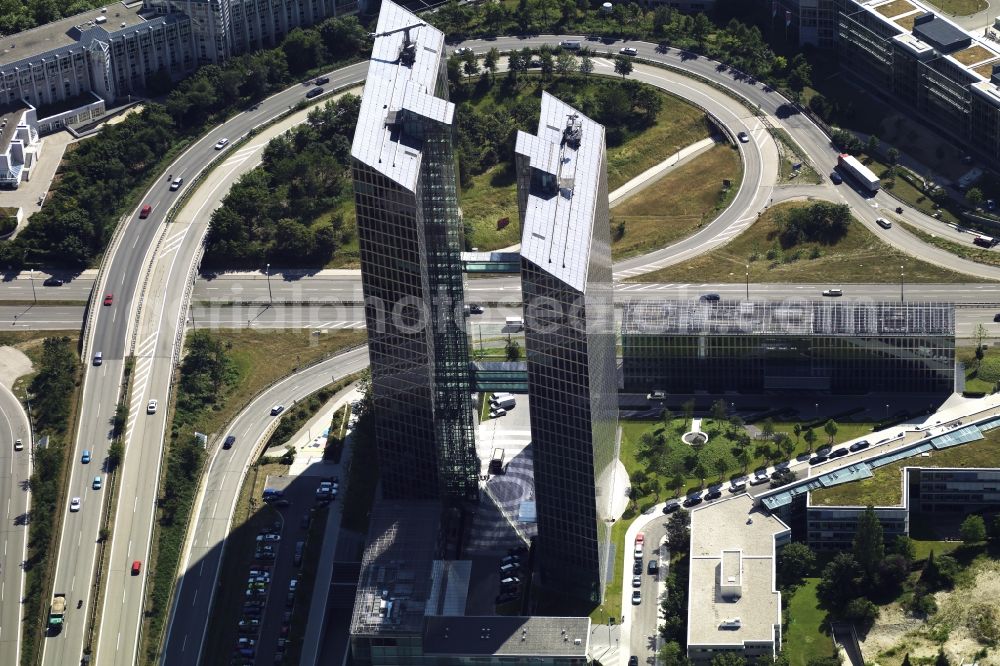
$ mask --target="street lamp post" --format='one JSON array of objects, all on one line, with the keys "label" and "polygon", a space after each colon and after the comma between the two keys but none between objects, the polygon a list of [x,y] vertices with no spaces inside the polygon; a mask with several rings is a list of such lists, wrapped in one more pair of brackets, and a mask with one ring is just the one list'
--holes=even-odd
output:
[{"label": "street lamp post", "polygon": [[267,281],[269,296],[269,306],[273,306],[273,297],[271,289],[270,278],[270,265],[269,262],[266,266],[266,273]]},{"label": "street lamp post", "polygon": [[746,266],[746,299],[749,300],[749,263],[747,263]]},{"label": "street lamp post", "polygon": [[904,276],[903,267],[901,264],[900,269],[900,296],[901,302],[904,302]]},{"label": "street lamp post", "polygon": [[31,284],[33,296],[33,302],[37,303],[37,298],[33,278],[33,269],[29,271],[29,279]]}]

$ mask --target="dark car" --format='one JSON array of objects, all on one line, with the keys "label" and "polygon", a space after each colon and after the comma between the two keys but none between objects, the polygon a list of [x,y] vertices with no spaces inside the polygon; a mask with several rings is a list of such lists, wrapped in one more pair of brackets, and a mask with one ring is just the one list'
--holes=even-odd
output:
[{"label": "dark car", "polygon": [[866,440],[862,440],[850,445],[849,450],[853,452],[859,451],[868,448],[871,444]]},{"label": "dark car", "polygon": [[475,304],[469,304],[469,312],[472,314],[484,314],[484,309],[481,305]]},{"label": "dark car", "polygon": [[1000,322],[1000,313],[998,313],[994,315],[993,321],[996,322]]},{"label": "dark car", "polygon": [[649,574],[657,574],[659,566],[656,559],[649,560],[647,570]]},{"label": "dark car", "polygon": [[315,87],[306,93],[306,98],[313,98],[317,96],[322,94],[325,90],[321,87]]},{"label": "dark car", "polygon": [[225,438],[222,449],[230,449],[233,445],[235,443],[236,439],[234,435],[230,435]]},{"label": "dark car", "polygon": [[818,455],[809,459],[809,465],[817,465],[828,461],[830,457],[823,455]]},{"label": "dark car", "polygon": [[329,83],[330,81],[329,77],[320,77],[316,79],[314,83],[318,86],[320,86]]},{"label": "dark car", "polygon": [[722,491],[718,488],[713,488],[708,491],[705,496],[705,500],[713,500],[722,497]]},{"label": "dark car", "polygon": [[680,509],[680,504],[677,502],[669,502],[664,506],[662,510],[664,514],[669,514],[674,512]]},{"label": "dark car", "polygon": [[686,498],[683,503],[683,506],[688,507],[698,506],[697,505],[703,502],[703,498],[699,495],[694,495]]},{"label": "dark car", "polygon": [[717,302],[721,300],[720,294],[714,293],[708,293],[700,296],[699,300],[706,302]]},{"label": "dark car", "polygon": [[629,657],[628,666],[638,666],[639,662],[637,656],[633,655]]},{"label": "dark car", "polygon": [[633,564],[633,575],[641,575],[642,571],[642,560],[635,560]]},{"label": "dark car", "polygon": [[65,282],[61,279],[56,277],[50,277],[43,281],[43,286],[62,286]]},{"label": "dark car", "polygon": [[849,452],[847,448],[839,448],[832,451],[829,455],[830,458],[838,458],[847,455]]},{"label": "dark car", "polygon": [[830,177],[831,181],[836,185],[842,184],[843,180],[842,176],[838,173],[834,171],[835,172],[831,172]]}]

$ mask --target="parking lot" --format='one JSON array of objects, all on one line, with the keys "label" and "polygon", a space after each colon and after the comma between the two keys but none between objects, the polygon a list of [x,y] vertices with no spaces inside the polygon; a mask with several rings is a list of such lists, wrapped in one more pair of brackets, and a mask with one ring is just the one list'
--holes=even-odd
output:
[{"label": "parking lot", "polygon": [[[264,493],[260,500],[276,509],[282,518],[271,527],[256,535],[253,563],[247,573],[245,599],[237,623],[240,636],[234,648],[232,664],[283,664],[291,631],[292,611],[300,596],[298,588],[306,536],[316,507],[337,500],[339,481],[336,475],[323,476],[305,475],[268,477]],[[308,469],[318,472],[325,471],[323,464]]]}]

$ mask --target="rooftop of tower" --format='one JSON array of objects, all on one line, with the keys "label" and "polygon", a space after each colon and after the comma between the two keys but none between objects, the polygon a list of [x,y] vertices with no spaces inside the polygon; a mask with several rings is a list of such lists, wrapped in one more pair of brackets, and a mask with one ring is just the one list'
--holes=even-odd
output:
[{"label": "rooftop of tower", "polygon": [[604,127],[547,92],[543,92],[538,132],[534,135],[518,131],[515,153],[528,157],[532,173],[523,222],[521,250],[522,256],[573,288],[583,292],[586,286],[595,214],[604,164],[605,135]]},{"label": "rooftop of tower", "polygon": [[413,114],[446,124],[451,124],[455,105],[435,95],[441,62],[445,57],[444,34],[410,12],[391,2],[384,0],[381,6],[358,122],[352,147],[352,156],[411,191],[415,190],[421,159],[419,142],[412,140],[401,129],[407,114]]}]

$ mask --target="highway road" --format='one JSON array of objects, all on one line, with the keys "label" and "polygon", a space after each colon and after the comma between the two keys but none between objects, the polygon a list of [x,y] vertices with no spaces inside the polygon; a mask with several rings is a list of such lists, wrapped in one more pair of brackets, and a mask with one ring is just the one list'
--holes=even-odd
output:
[{"label": "highway road", "polygon": [[[66,505],[71,497],[85,497],[81,511],[67,517],[60,539],[54,589],[67,594],[67,600],[83,600],[85,609],[91,609],[102,493],[85,494],[107,457],[111,420],[118,400],[124,357],[135,349],[138,357],[136,379],[147,382],[138,394],[166,396],[174,357],[164,351],[173,349],[171,314],[160,318],[165,327],[138,339],[134,330],[143,296],[165,313],[180,306],[182,293],[189,283],[184,267],[193,265],[200,242],[199,232],[187,233],[179,223],[171,233],[163,227],[169,209],[196,176],[218,154],[213,145],[222,137],[234,140],[304,99],[305,87],[292,87],[263,101],[256,109],[239,114],[212,130],[175,160],[139,204],[154,207],[149,219],[138,220],[138,208],[129,215],[118,241],[108,249],[104,272],[93,292],[95,316],[84,343],[86,361],[98,350],[105,356],[102,366],[88,366],[82,390],[81,421],[77,434]],[[155,488],[143,476],[129,480],[130,474],[146,474],[149,469],[159,469],[160,458],[152,453],[162,445],[163,411],[155,419],[133,423],[128,435],[154,441],[149,445],[127,446],[121,482],[123,488],[116,527],[129,523],[129,531],[136,539],[123,539],[114,531],[112,573],[121,570],[120,556],[148,552]],[[137,649],[138,623],[142,613],[145,568],[142,575],[126,581],[118,577],[106,603],[127,602],[121,613],[131,621],[115,625],[114,652],[119,663],[131,663]],[[63,633],[45,640],[43,664],[58,666],[78,662],[85,647],[85,611],[70,610]],[[143,292],[147,271],[158,251],[160,257],[172,254],[170,277],[159,283],[161,291]],[[331,88],[362,79],[364,64],[347,67],[331,75]],[[231,170],[229,183],[199,194],[220,200],[240,170]],[[169,192],[167,175],[180,176],[187,181],[179,192]],[[198,209],[198,222],[203,232],[213,205]],[[78,462],[83,449],[91,449],[94,461],[87,466]],[[243,160],[244,172],[259,162],[260,144],[254,160]],[[102,306],[104,294],[113,294],[113,305]],[[122,644],[122,631],[129,642]]]},{"label": "highway road", "polygon": [[[85,447],[94,451],[94,462],[87,466],[77,463],[72,468],[67,498],[83,495],[106,456],[111,417],[118,397],[123,357],[133,349],[150,357],[147,386],[168,386],[171,356],[164,353],[169,331],[156,330],[158,338],[147,328],[141,340],[133,332],[146,272],[163,229],[164,214],[180,193],[168,192],[166,174],[140,203],[153,205],[153,216],[140,222],[134,210],[116,244],[109,249],[105,271],[93,293],[94,318],[85,341],[88,359],[93,351],[104,352],[104,365],[89,368],[84,381],[81,410],[84,416],[75,443],[75,458]],[[650,82],[685,97],[693,97],[739,132],[746,126],[755,140],[739,147],[745,152],[747,176],[734,204],[720,219],[689,239],[645,259],[637,258],[621,264],[616,275],[626,277],[663,266],[727,240],[750,222],[769,195],[768,179],[773,177],[774,144],[745,108],[715,89],[668,72],[639,65],[633,78]],[[69,599],[82,599],[89,609],[101,502],[88,496],[80,512],[68,517],[61,537],[55,589],[66,592]],[[277,93],[251,112],[239,114],[210,132],[175,161],[166,171],[189,181],[216,155],[212,145],[221,137],[235,138],[302,99],[306,88],[299,86]],[[61,635],[47,639],[43,661],[47,664],[73,663],[80,657],[84,644],[84,613],[71,613]],[[896,245],[916,256],[957,270],[1000,278],[1000,270],[971,263],[921,243],[897,228]],[[833,153],[822,133],[799,115],[782,122],[821,172],[831,166]],[[710,63],[700,58],[683,66],[761,100],[764,111],[773,113],[781,100],[757,86],[730,81]],[[506,38],[471,44],[475,50],[519,48],[558,41],[561,37],[537,37],[528,39]],[[836,189],[869,227],[878,213],[869,200],[843,187]],[[187,259],[194,260],[192,234],[170,236],[178,244],[162,247],[164,253],[177,253],[171,261],[182,267]],[[331,73],[331,88],[363,80],[368,64],[362,62]],[[180,301],[179,292],[187,282],[165,281],[162,293],[145,292],[150,299],[164,299],[164,311]],[[652,45],[637,43],[641,56],[681,64],[677,53],[654,54]],[[155,421],[144,422],[132,436],[153,437],[163,426]],[[142,539],[143,525],[132,526],[140,541],[128,547],[142,553],[148,546],[148,536]],[[138,601],[125,604],[122,616],[141,614],[141,585]],[[135,646],[115,643],[115,653],[134,654]],[[104,293],[114,293],[114,304],[107,307],[99,305]],[[139,467],[126,456],[124,484],[131,470]],[[136,492],[150,494],[151,484],[139,484]],[[125,585],[125,589],[135,591],[134,581]],[[150,457],[145,463],[159,463]]]},{"label": "highway road", "polygon": [[236,417],[231,426],[217,442],[232,434],[237,438],[234,446],[227,451],[216,445],[212,452],[202,494],[196,504],[195,522],[189,531],[189,543],[181,569],[183,573],[175,595],[162,664],[184,666],[198,664],[206,637],[207,619],[211,608],[225,543],[239,490],[248,467],[257,452],[263,434],[274,421],[269,408],[275,404],[289,405],[337,379],[361,370],[368,365],[367,347],[361,347],[339,355],[292,375],[261,394]]},{"label": "highway road", "polygon": [[[26,555],[27,519],[30,500],[27,483],[31,473],[31,454],[33,449],[28,418],[20,402],[7,386],[0,384],[0,664],[18,664],[20,659],[19,636],[24,586],[23,563]],[[22,440],[24,448],[20,451],[13,450],[16,439]]]}]

